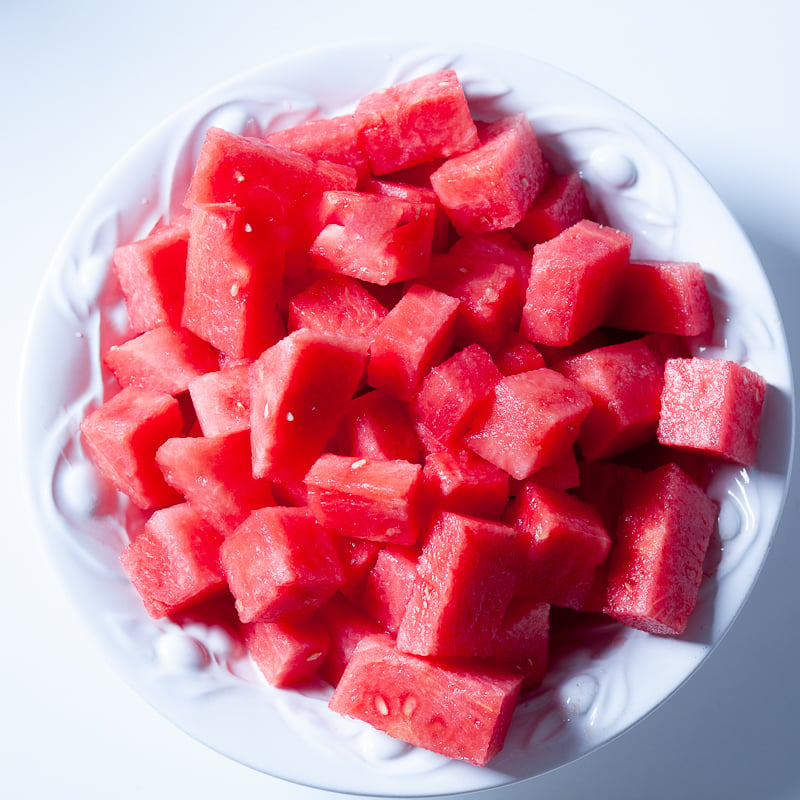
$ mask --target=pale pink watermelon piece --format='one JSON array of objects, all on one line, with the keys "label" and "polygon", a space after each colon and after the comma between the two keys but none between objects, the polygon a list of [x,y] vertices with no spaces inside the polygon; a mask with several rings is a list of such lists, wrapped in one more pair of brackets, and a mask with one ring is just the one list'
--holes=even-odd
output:
[{"label": "pale pink watermelon piece", "polygon": [[558,461],[575,442],[582,424],[592,408],[592,401],[587,391],[573,381],[548,368],[540,368],[528,372],[503,377],[495,386],[493,393],[480,408],[470,429],[464,439],[465,444],[484,459],[506,471],[515,479],[524,480],[540,469]]},{"label": "pale pink watermelon piece", "polygon": [[757,456],[761,418],[767,385],[764,378],[746,367],[725,359],[690,358],[667,360],[664,373],[664,388],[661,400],[661,414],[658,426],[658,441],[665,445],[693,450],[731,462],[747,465],[755,464]]},{"label": "pale pink watermelon piece", "polygon": [[187,503],[178,504],[154,511],[145,524],[144,528],[120,554],[121,564],[151,617],[159,619],[197,603],[225,587],[225,580],[220,569],[218,554],[222,537],[215,529],[201,518]]},{"label": "pale pink watermelon piece", "polygon": [[703,564],[714,527],[718,509],[718,505],[676,465],[670,464],[645,475],[628,486],[614,544],[610,553],[606,613],[627,625],[659,635],[678,635],[684,632],[690,616],[695,607],[703,574]]},{"label": "pale pink watermelon piece", "polygon": [[244,623],[256,621],[292,621],[308,618],[339,589],[343,581],[343,573],[330,533],[318,525],[309,509],[273,506],[253,510],[234,533],[225,539],[220,548],[220,561],[240,619]]},{"label": "pale pink watermelon piece", "polygon": [[517,573],[517,562],[520,553],[518,536],[510,526],[494,521],[443,511],[435,514],[423,541],[412,595],[397,634],[397,645],[402,651],[429,656],[468,656],[485,655],[491,652],[491,645],[512,595]]},{"label": "pale pink watermelon piece", "polygon": [[548,241],[535,246],[525,305],[522,314],[521,330],[533,344],[560,346],[570,345],[592,330],[603,324],[614,301],[614,295],[628,262],[632,241],[630,234],[586,220],[582,220]]},{"label": "pale pink watermelon piece", "polygon": [[401,460],[377,460],[327,453],[320,456],[312,465],[305,477],[308,506],[323,527],[346,536],[383,542],[410,545],[415,543],[420,533],[421,515],[422,466]]},{"label": "pale pink watermelon piece", "polygon": [[549,169],[529,120],[525,114],[516,114],[482,126],[479,146],[467,153],[450,158],[430,176],[431,184],[458,232],[462,234],[501,230],[513,227],[521,220],[533,200],[544,186]]},{"label": "pale pink watermelon piece", "polygon": [[708,333],[713,327],[713,311],[704,273],[700,265],[694,262],[637,260],[630,262],[624,271],[616,291],[606,322],[608,326],[630,330],[692,336]]},{"label": "pale pink watermelon piece", "polygon": [[419,164],[470,150],[479,144],[478,135],[458,75],[452,70],[443,70],[368,94],[361,99],[356,108],[355,116],[360,129],[360,141],[367,154],[374,176],[384,175]]},{"label": "pale pink watermelon piece", "polygon": [[521,685],[522,676],[514,672],[476,668],[412,655],[399,650],[387,634],[364,637],[356,648],[330,700],[329,707],[337,713],[362,720],[398,739],[443,755],[483,766],[500,751],[505,740]]}]

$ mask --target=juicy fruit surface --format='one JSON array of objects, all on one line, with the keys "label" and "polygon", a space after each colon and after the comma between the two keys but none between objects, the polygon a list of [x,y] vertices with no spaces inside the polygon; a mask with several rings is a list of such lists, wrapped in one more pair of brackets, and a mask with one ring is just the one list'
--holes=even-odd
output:
[{"label": "juicy fruit surface", "polygon": [[118,384],[81,425],[82,444],[102,475],[147,517],[120,559],[147,612],[156,618],[201,610],[210,593],[238,621],[242,640],[267,683],[286,688],[320,680],[334,687],[330,707],[423,748],[483,766],[501,749],[521,690],[537,692],[547,674],[553,614],[600,615],[656,635],[682,635],[694,609],[718,509],[705,490],[716,463],[754,464],[766,382],[741,364],[691,356],[696,337],[709,336],[714,321],[702,267],[692,262],[631,261],[632,235],[595,221],[580,174],[556,174],[523,114],[474,120],[456,73],[445,70],[366,96],[351,115],[307,122],[263,137],[208,130],[180,215],[115,253],[114,267],[132,324],[130,340],[103,354],[103,365]]}]

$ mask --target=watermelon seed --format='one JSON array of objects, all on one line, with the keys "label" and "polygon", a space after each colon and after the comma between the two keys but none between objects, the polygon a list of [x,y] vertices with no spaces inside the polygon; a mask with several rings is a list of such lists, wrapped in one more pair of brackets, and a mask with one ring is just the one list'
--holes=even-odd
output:
[{"label": "watermelon seed", "polygon": [[417,706],[417,699],[412,695],[408,695],[404,700],[401,707],[401,712],[406,719],[411,719]]},{"label": "watermelon seed", "polygon": [[379,714],[383,716],[388,716],[389,712],[388,704],[383,696],[379,694],[375,695],[374,703],[375,707]]},{"label": "watermelon seed", "polygon": [[237,182],[242,183],[245,179],[245,177],[242,172],[241,172],[237,170],[234,174],[234,178]]},{"label": "watermelon seed", "polygon": [[361,468],[367,464],[367,459],[363,458],[355,461],[351,464],[351,469],[355,470]]},{"label": "watermelon seed", "polygon": [[307,662],[312,662],[317,660],[321,658],[323,654],[320,650],[316,652],[312,653],[307,657]]},{"label": "watermelon seed", "polygon": [[240,289],[240,285],[237,283],[233,283],[230,289],[230,293],[231,297],[237,297],[238,294]]},{"label": "watermelon seed", "polygon": [[295,421],[294,420],[294,416],[292,412],[287,412],[286,416],[286,420],[289,422]]},{"label": "watermelon seed", "polygon": [[248,233],[252,232],[253,229],[251,224],[247,222],[244,226],[244,231]]}]

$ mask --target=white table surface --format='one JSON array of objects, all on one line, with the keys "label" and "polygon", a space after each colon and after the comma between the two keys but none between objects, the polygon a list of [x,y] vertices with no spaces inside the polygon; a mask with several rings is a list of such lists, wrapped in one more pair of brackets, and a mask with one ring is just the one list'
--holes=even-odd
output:
[{"label": "white table surface", "polygon": [[[285,3],[278,11],[271,2],[139,0],[135,3],[3,1],[0,5],[0,246],[3,288],[0,317],[9,358],[1,395],[3,524],[0,565],[3,630],[0,660],[0,794],[7,798],[266,798],[316,800],[327,795],[261,775],[206,749],[162,718],[120,681],[67,601],[24,501],[16,450],[16,391],[24,329],[47,264],[84,198],[117,159],[172,110],[207,88],[271,58],[314,45],[393,36],[507,45],[577,74],[630,104],[663,130],[703,171],[749,235],[771,280],[784,317],[796,372],[800,341],[800,192],[799,9],[794,0],[629,2],[581,0],[560,3],[405,0],[400,4],[346,0]],[[762,574],[744,610],[720,646],[672,700],[630,732],[573,765],[518,786],[480,794],[481,800],[576,798],[800,798],[800,594],[800,506],[795,478],[784,516]]]}]

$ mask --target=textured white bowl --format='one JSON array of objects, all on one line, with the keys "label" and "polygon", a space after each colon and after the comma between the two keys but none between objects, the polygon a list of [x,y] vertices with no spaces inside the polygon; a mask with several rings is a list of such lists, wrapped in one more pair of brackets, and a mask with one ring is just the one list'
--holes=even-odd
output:
[{"label": "textured white bowl", "polygon": [[[332,47],[273,62],[215,89],[173,115],[126,156],[89,199],[52,262],[30,328],[21,383],[21,440],[27,482],[46,544],[76,604],[127,682],[169,719],[205,744],[257,770],[305,785],[346,792],[390,796],[415,796],[457,793],[508,784],[565,765],[626,731],[670,696],[687,679],[725,633],[745,601],[766,556],[783,504],[792,457],[794,396],[789,358],[779,314],[761,267],[739,227],[695,168],[650,123],[588,83],[527,57],[479,47],[456,51],[403,43],[374,43]],[[447,66],[457,69],[474,110],[481,117],[525,110],[554,164],[580,169],[595,209],[611,224],[633,233],[635,256],[699,261],[709,276],[718,326],[712,341],[697,342],[697,352],[728,357],[755,369],[768,380],[759,459],[755,469],[728,468],[718,473],[710,492],[721,502],[717,571],[705,580],[688,632],[679,638],[656,638],[609,622],[556,642],[552,666],[541,689],[517,709],[504,751],[483,769],[412,748],[326,710],[328,690],[288,691],[265,686],[239,646],[221,628],[150,621],[117,563],[132,513],[123,499],[103,485],[81,450],[76,431],[85,412],[102,398],[109,379],[101,371],[100,353],[126,335],[125,306],[108,270],[114,247],[145,235],[158,219],[178,211],[206,130],[211,124],[249,135],[282,128],[310,117],[346,113],[366,92]]]}]

